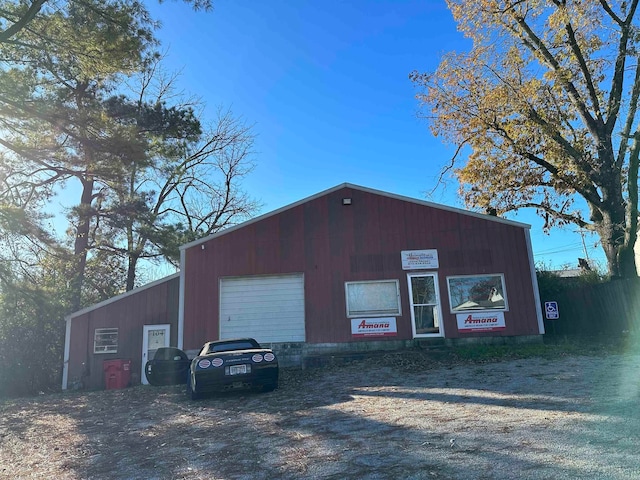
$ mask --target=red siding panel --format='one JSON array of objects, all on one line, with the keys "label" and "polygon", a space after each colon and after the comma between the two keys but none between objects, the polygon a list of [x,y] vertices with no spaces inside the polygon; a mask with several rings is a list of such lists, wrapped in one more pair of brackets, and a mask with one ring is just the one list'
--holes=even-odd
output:
[{"label": "red siding panel", "polygon": [[[72,317],[70,342],[68,376],[69,384],[81,377],[84,371],[88,372],[88,376],[85,380],[85,387],[92,389],[104,388],[103,369],[103,361],[115,359],[132,359],[132,383],[140,383],[143,326],[154,324],[171,324],[170,339],[172,347],[177,345],[177,329],[179,278],[174,277],[156,285],[136,291],[84,313]],[[118,328],[118,352],[111,354],[93,354],[94,333],[96,328]]]},{"label": "red siding panel", "polygon": [[[345,187],[216,237],[185,250],[185,349],[199,348],[203,342],[218,338],[219,278],[228,276],[304,273],[306,337],[309,343],[354,342],[346,312],[344,283],[357,280],[396,279],[400,282],[402,301],[402,316],[397,318],[398,332],[396,339],[410,339],[412,334],[406,271],[402,271],[400,251],[404,250],[437,249],[439,258],[438,276],[446,334],[449,338],[470,335],[458,333],[455,315],[449,311],[446,276],[492,273],[504,273],[509,310],[505,312],[506,328],[500,335],[537,335],[538,328],[524,227],[490,220],[354,188]],[[342,198],[351,198],[351,205],[343,205]]]}]

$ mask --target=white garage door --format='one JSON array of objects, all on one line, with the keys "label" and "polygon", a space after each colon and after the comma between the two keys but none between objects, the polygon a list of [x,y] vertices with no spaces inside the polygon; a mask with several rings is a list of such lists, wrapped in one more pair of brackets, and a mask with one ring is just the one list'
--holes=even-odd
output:
[{"label": "white garage door", "polygon": [[220,289],[220,339],[244,337],[253,337],[260,343],[283,342],[300,342],[305,340],[304,309],[304,285],[302,273],[293,275],[261,276],[226,278],[221,280]]}]

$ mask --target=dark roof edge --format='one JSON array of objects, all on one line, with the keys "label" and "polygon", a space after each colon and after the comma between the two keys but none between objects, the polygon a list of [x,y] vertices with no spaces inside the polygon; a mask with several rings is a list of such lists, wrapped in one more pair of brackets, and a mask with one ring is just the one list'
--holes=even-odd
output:
[{"label": "dark roof edge", "polygon": [[133,289],[129,291],[110,298],[103,301],[67,315],[66,318],[70,319],[85,314],[114,302],[118,301],[124,298],[138,293],[149,288],[156,286],[180,276],[180,272],[170,275]]},{"label": "dark roof edge", "polygon": [[218,237],[280,213],[344,188],[349,188],[377,195],[413,203],[438,209],[443,210],[509,225],[517,227],[530,229],[531,225],[490,215],[470,211],[401,195],[391,193],[357,185],[349,183],[344,183],[315,194],[261,215],[236,225],[185,244],[180,247],[180,250],[185,250],[191,248],[214,238]]}]

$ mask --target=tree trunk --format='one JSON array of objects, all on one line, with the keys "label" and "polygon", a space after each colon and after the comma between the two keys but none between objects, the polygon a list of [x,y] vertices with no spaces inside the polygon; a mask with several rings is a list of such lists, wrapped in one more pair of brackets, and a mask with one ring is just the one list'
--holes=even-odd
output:
[{"label": "tree trunk", "polygon": [[627,223],[627,234],[625,237],[627,248],[621,255],[626,264],[633,263],[633,273],[629,272],[628,277],[637,276],[637,267],[635,263],[635,245],[638,239],[638,171],[640,163],[640,155],[638,141],[638,132],[636,132],[630,157],[627,178],[628,203],[626,212],[627,216],[626,225]]},{"label": "tree trunk", "polygon": [[637,277],[637,271],[635,263],[635,253],[633,244],[629,245],[627,244],[620,247],[618,254],[620,276],[624,278],[630,278]]},{"label": "tree trunk", "polygon": [[610,211],[605,213],[602,221],[598,222],[596,229],[600,237],[601,242],[608,264],[608,273],[611,278],[629,278],[637,276],[634,249],[636,235],[631,235],[625,234],[625,218],[616,211]]},{"label": "tree trunk", "polygon": [[127,274],[126,287],[126,291],[132,290],[135,286],[136,270],[137,262],[140,256],[135,252],[130,251],[128,254],[128,263]]},{"label": "tree trunk", "polygon": [[78,213],[73,259],[74,266],[73,271],[73,276],[71,284],[71,302],[72,312],[78,311],[81,307],[82,290],[86,266],[89,243],[89,236],[91,220],[92,216],[91,212],[93,197],[94,181],[92,176],[82,180],[82,187],[83,187],[80,204],[77,209]]},{"label": "tree trunk", "polygon": [[[637,277],[635,262],[634,246],[636,241],[638,224],[637,219],[637,169],[634,174],[633,164],[624,179],[623,171],[613,166],[617,165],[613,152],[609,136],[602,143],[608,145],[607,149],[599,149],[599,154],[602,164],[607,166],[598,178],[603,201],[598,205],[591,205],[599,211],[599,218],[593,222],[596,230],[600,237],[601,243],[607,259],[609,277],[614,278],[628,278]],[[623,191],[625,179],[628,182],[626,199]]]}]

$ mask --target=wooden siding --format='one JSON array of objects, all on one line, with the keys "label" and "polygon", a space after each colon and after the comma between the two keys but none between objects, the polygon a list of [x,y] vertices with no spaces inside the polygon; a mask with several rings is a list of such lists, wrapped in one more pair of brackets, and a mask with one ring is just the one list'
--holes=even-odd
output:
[{"label": "wooden siding", "polygon": [[[154,324],[171,324],[170,338],[172,346],[176,346],[179,290],[179,277],[173,277],[164,282],[126,294],[94,309],[72,316],[69,352],[68,379],[69,385],[81,377],[85,367],[90,375],[84,380],[86,389],[104,389],[103,361],[115,359],[132,359],[132,384],[140,384],[143,325]],[[94,333],[96,328],[118,328],[118,352],[110,354],[93,354]]]},{"label": "wooden siding", "polygon": [[[348,281],[384,279],[400,280],[402,316],[397,318],[398,335],[389,339],[411,339],[412,334],[406,270],[402,271],[400,251],[406,250],[437,249],[439,258],[438,276],[446,336],[450,338],[469,336],[458,332],[455,315],[449,311],[447,276],[458,275],[503,273],[509,309],[505,314],[506,329],[498,333],[474,333],[473,336],[493,336],[538,335],[539,331],[524,227],[434,207],[353,188],[345,187],[215,237],[185,250],[185,349],[194,349],[218,337],[219,279],[228,276],[304,273],[306,336],[308,343],[325,343],[359,341],[352,338],[350,322],[346,315],[344,283]],[[342,198],[352,198],[352,205],[342,205]]]}]

